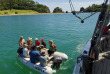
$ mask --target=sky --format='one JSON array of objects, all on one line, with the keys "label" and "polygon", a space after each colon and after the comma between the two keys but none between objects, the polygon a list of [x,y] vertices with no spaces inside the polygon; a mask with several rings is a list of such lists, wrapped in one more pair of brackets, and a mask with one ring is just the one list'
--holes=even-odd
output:
[{"label": "sky", "polygon": [[[52,12],[53,11],[55,7],[59,7],[62,8],[63,11],[69,11],[70,12],[71,11],[69,3],[69,0],[34,0],[36,3],[36,1],[41,4],[43,4],[49,7],[50,11]],[[93,4],[101,4],[105,1],[103,0],[71,0],[73,3],[74,9],[77,11],[79,11],[81,7],[84,7],[85,8],[92,5]]]}]

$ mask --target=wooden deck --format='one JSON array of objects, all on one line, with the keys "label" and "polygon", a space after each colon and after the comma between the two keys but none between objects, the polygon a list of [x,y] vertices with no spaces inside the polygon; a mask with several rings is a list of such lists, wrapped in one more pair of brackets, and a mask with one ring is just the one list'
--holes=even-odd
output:
[{"label": "wooden deck", "polygon": [[110,48],[106,48],[106,50],[102,53],[99,54],[99,60],[95,61],[94,61],[92,69],[92,74],[110,74]]}]

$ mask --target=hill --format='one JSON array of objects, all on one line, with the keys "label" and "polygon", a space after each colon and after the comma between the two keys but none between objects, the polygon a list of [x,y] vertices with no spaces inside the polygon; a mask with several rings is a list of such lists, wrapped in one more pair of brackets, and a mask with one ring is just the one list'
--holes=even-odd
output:
[{"label": "hill", "polygon": [[19,10],[32,10],[36,11],[40,13],[50,13],[50,11],[48,7],[45,5],[37,3],[39,2],[35,2],[32,0],[0,0],[0,9],[1,11],[6,10],[10,10],[14,9]]}]

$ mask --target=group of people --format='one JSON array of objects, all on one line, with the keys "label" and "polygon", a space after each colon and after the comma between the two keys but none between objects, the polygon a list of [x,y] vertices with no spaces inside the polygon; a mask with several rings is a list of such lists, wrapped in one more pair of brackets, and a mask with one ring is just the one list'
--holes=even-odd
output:
[{"label": "group of people", "polygon": [[50,48],[48,49],[50,50],[47,50],[46,43],[42,37],[41,40],[41,44],[40,42],[37,37],[36,39],[35,37],[35,46],[32,40],[32,38],[28,37],[27,44],[26,42],[23,37],[24,36],[21,36],[19,42],[19,48],[17,52],[23,57],[28,58],[30,58],[31,63],[35,63],[33,64],[40,62],[40,65],[44,67],[46,66],[48,61],[51,61],[49,60],[49,56],[51,56],[56,50],[56,45],[54,45],[52,40],[49,41]]}]

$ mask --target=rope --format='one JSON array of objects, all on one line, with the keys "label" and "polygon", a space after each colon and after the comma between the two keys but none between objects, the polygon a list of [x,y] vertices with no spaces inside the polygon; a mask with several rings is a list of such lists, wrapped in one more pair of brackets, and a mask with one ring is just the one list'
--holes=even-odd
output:
[{"label": "rope", "polygon": [[81,23],[84,23],[84,19],[85,20],[96,14],[98,12],[90,13],[92,14],[88,16],[83,19],[79,16],[77,15],[73,5],[71,0],[69,0],[69,2],[72,14],[76,16],[77,18],[81,20]]},{"label": "rope", "polygon": [[72,10],[76,11],[75,10],[71,0],[69,0],[71,11],[74,11]]}]

